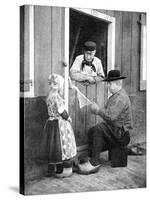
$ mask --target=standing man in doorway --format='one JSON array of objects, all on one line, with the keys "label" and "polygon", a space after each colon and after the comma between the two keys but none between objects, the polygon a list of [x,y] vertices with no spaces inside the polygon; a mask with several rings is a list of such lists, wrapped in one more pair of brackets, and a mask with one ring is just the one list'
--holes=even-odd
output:
[{"label": "standing man in doorway", "polygon": [[74,62],[70,70],[70,76],[72,80],[76,80],[77,81],[86,83],[86,85],[90,84],[94,84],[98,82],[103,80],[104,76],[104,73],[102,65],[101,60],[95,56],[96,52],[96,43],[92,41],[88,41],[84,43],[84,54],[76,57]]}]

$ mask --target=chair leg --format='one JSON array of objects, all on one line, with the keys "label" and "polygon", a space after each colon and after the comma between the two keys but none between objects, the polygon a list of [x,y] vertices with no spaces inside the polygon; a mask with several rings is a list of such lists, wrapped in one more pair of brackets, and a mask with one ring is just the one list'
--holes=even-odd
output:
[{"label": "chair leg", "polygon": [[109,150],[108,153],[108,160],[111,160],[111,150]]},{"label": "chair leg", "polygon": [[111,166],[114,167],[126,167],[127,165],[127,148],[125,147],[114,147],[116,148],[112,148],[109,152],[109,159],[111,159]]}]

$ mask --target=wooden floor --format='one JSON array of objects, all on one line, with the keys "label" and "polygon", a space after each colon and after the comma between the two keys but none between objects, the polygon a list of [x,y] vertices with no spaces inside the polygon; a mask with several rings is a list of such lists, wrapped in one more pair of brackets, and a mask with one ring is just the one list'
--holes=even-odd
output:
[{"label": "wooden floor", "polygon": [[60,179],[59,179],[52,177],[42,177],[39,179],[28,182],[25,187],[25,194],[28,195],[49,194],[78,192],[101,191],[108,190],[125,189],[138,188],[142,188],[146,187],[146,157],[145,155],[141,156],[128,156],[128,165],[127,167],[119,168],[113,168],[111,167],[107,157],[107,152],[105,152],[101,154],[102,161],[102,165],[98,173],[90,175],[80,175],[76,173],[74,173],[71,177]]}]

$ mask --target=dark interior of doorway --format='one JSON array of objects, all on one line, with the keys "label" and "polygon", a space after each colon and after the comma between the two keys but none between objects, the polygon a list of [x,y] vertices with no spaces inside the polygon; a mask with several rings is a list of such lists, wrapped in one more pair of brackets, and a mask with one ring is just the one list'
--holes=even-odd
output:
[{"label": "dark interior of doorway", "polygon": [[69,36],[70,34],[69,43],[69,58],[70,66],[71,66],[76,56],[77,56],[83,53],[83,46],[84,42],[90,40],[96,42],[97,46],[96,56],[101,59],[103,66],[105,74],[107,73],[107,37],[108,23],[105,22],[100,19],[76,10],[74,9],[70,9],[70,29]]}]

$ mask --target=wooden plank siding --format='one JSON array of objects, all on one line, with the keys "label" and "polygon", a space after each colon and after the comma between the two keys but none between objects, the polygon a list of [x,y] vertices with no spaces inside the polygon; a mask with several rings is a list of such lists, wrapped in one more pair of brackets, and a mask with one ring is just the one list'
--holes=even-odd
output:
[{"label": "wooden plank siding", "polygon": [[114,11],[114,15],[113,16],[113,12],[109,12],[104,10],[99,10],[99,12],[106,14],[110,13],[109,14],[114,17],[115,17],[116,21],[115,42],[115,69],[120,69],[123,74],[127,76],[127,79],[124,80],[124,87],[129,95],[131,102],[132,106],[133,120],[133,130],[131,134],[131,143],[134,143],[146,141],[146,113],[146,99],[146,92],[142,92],[139,90],[140,82],[140,24],[138,23],[140,18],[141,13],[139,12]]},{"label": "wooden plank siding", "polygon": [[35,96],[46,96],[48,89],[48,82],[47,80],[48,76],[52,71],[52,50],[51,46],[52,46],[51,26],[52,21],[51,16],[51,7],[40,6],[35,6],[35,20],[34,24],[35,28],[35,72]]},{"label": "wooden plank siding", "polygon": [[[85,130],[87,122],[86,119],[86,108],[84,107],[81,109],[80,110],[79,103],[77,96],[77,93],[76,95],[76,104],[75,113],[76,117],[74,118],[76,118],[75,123],[75,135],[77,139],[77,146],[83,145],[87,143],[87,134]],[[80,83],[76,82],[76,85],[82,93],[86,96],[86,87],[84,86]]]},{"label": "wooden plank siding", "polygon": [[[105,69],[107,65],[107,57],[106,59],[107,53],[106,47],[107,41],[107,23],[102,22],[102,21],[95,18],[82,13],[78,14],[75,10],[71,10],[70,13],[70,30],[72,31],[70,34],[70,50],[71,52],[73,48],[76,40],[76,35],[78,35],[78,31],[73,30],[75,29],[78,30],[79,28],[79,23],[80,25],[82,20],[82,25],[80,33],[78,39],[78,45],[75,50],[75,54],[76,56],[82,54],[82,50],[83,42],[90,39],[91,40],[96,41],[97,45],[97,49],[96,56],[102,60],[103,65]],[[88,139],[87,135],[89,128],[95,125],[100,119],[90,113],[87,107],[80,109],[78,99],[76,95],[78,94],[74,94],[74,96],[70,95],[69,96],[69,110],[72,115],[73,113],[73,119],[75,119],[75,123],[74,121],[72,122],[76,124],[75,125],[73,124],[75,134],[77,142],[77,146],[83,145],[87,143],[87,139]],[[104,90],[104,84],[102,83],[98,83],[97,85],[93,85],[85,86],[81,84],[83,83],[79,83],[75,82],[76,85],[85,96],[89,99],[94,102],[96,102],[101,106],[105,105],[104,104],[105,93]],[[71,103],[75,103],[75,110],[75,114],[72,110],[74,107]],[[72,64],[72,56],[70,56],[70,61]],[[75,97],[75,101],[73,101],[72,97]],[[73,55],[72,54],[70,51],[70,55]],[[70,93],[73,94],[72,90]],[[79,17],[80,15],[80,19],[79,21]],[[88,34],[87,32],[88,29]]]},{"label": "wooden plank siding", "polygon": [[[86,95],[89,100],[93,102],[96,102],[97,98],[95,97],[97,97],[96,93],[97,95],[97,90],[95,89],[97,89],[95,85],[91,85],[87,87],[86,88]],[[95,115],[91,115],[91,114],[88,109],[88,107],[85,114],[86,116],[86,124],[85,131],[88,132],[89,128],[90,128],[95,125],[96,121],[96,117]]]},{"label": "wooden plank siding", "polygon": [[127,76],[127,79],[125,81],[125,87],[129,94],[130,93],[131,93],[130,87],[131,85],[131,52],[132,36],[132,28],[131,30],[132,26],[132,14],[129,12],[123,12],[122,30],[122,59],[121,68],[121,72]]},{"label": "wooden plank siding", "polygon": [[64,66],[63,68],[64,54],[64,20],[65,20],[64,17],[65,15],[64,10],[65,8],[56,7],[52,7],[52,15],[51,19],[52,19],[51,31],[52,37],[52,71],[53,73],[57,73],[63,76],[64,76]]},{"label": "wooden plank siding", "polygon": [[[25,25],[24,26],[25,22],[24,16],[25,14],[24,8],[25,10],[24,6],[21,6],[20,9],[20,91],[22,91],[23,93],[24,89],[23,83],[24,79],[24,37]],[[27,89],[28,92],[29,88],[29,86]]]},{"label": "wooden plank siding", "polygon": [[139,41],[140,37],[140,27],[138,22],[140,18],[140,13],[138,12],[130,12],[120,11],[100,10],[96,10],[98,11],[105,14],[110,16],[115,17],[116,21],[115,42],[115,69],[120,69],[123,74],[127,76],[127,78],[124,82],[124,84],[125,88],[130,95],[134,95],[138,92],[139,84],[139,76],[140,48],[139,50],[140,45]]},{"label": "wooden plank siding", "polygon": [[[64,26],[65,22],[65,8],[44,6],[34,6],[34,74],[35,79],[34,81],[35,85],[34,98],[20,98],[24,105],[24,118],[25,128],[24,132],[25,156],[25,174],[27,171],[27,178],[29,179],[33,177],[28,174],[32,168],[34,172],[34,164],[39,158],[39,147],[45,122],[48,118],[47,109],[45,102],[45,97],[48,90],[48,84],[47,79],[49,74],[53,72],[59,73],[60,75],[64,76],[64,68],[63,64],[64,58],[64,46],[65,30]],[[134,126],[133,143],[146,141],[146,91],[139,91],[140,77],[139,78],[140,70],[140,25],[137,23],[140,17],[141,13],[137,12],[111,11],[101,10],[96,10],[102,13],[115,17],[116,21],[115,34],[115,69],[120,69],[122,73],[128,77],[128,78],[124,80],[124,87],[129,95],[131,100],[132,105]],[[100,118],[90,114],[87,108],[85,110],[79,108],[79,104],[76,92],[69,88],[69,110],[72,120],[72,124],[78,147],[87,143],[87,130],[101,120]],[[29,77],[29,18],[29,11],[25,9],[25,19],[26,23],[22,26],[22,35],[24,31],[24,35],[20,38],[24,46],[19,46],[22,53],[20,62],[21,70],[20,78],[21,77],[28,79]],[[104,106],[107,96],[107,91],[105,87],[105,83],[99,83],[96,85],[87,87],[73,81],[73,82],[80,90],[84,94],[92,101],[97,102],[100,107]],[[107,44],[106,38],[107,36],[107,32],[102,21],[100,20],[102,24],[96,33],[99,48],[101,48],[101,42]],[[86,36],[86,28],[83,32],[82,39],[84,39],[84,33]],[[105,31],[103,36],[101,32],[101,28]],[[38,174],[39,165],[37,165],[37,170],[36,174]],[[85,26],[90,29],[90,25]]]},{"label": "wooden plank siding", "polygon": [[[96,102],[99,106],[100,108],[104,106],[105,102],[106,102],[107,96],[106,84],[104,83],[98,83],[96,86]],[[96,123],[100,122],[101,121],[103,120],[98,116],[96,116]]]},{"label": "wooden plank siding", "polygon": [[29,81],[30,76],[29,78],[29,10],[27,6],[21,6],[20,9],[20,91],[23,92],[29,91],[29,84],[25,84]]},{"label": "wooden plank siding", "polygon": [[114,16],[116,20],[116,27],[115,42],[115,69],[119,69],[118,70],[121,68],[122,58],[122,12],[116,11],[114,12]]},{"label": "wooden plank siding", "polygon": [[139,17],[140,17],[139,13],[132,13],[132,41],[131,46],[132,44],[131,48],[132,52],[131,59],[131,94],[129,95],[133,94],[131,95],[135,96],[138,90],[139,86],[139,82],[140,80],[139,81],[140,67],[139,69],[140,63],[140,49],[139,51],[140,45],[140,39],[139,41],[140,35],[140,27],[138,21],[139,21]]},{"label": "wooden plank siding", "polygon": [[[100,121],[100,118],[98,116],[92,115],[89,112],[88,107],[86,107],[80,108],[79,103],[77,96],[77,94],[74,90],[70,89],[69,92],[69,112],[71,116],[72,120],[72,124],[74,129],[77,145],[77,146],[81,146],[85,144],[87,144],[88,139],[87,135],[89,128],[93,126],[98,122]],[[97,104],[101,107],[104,105],[105,97],[106,94],[104,89],[105,85],[104,83],[99,83],[95,85],[85,86],[80,83],[73,81],[72,81],[79,89],[90,101],[97,102]]]},{"label": "wooden plank siding", "polygon": [[[64,20],[65,8],[59,7],[38,6],[34,6],[34,38],[35,48],[34,46],[35,53],[34,57],[35,67],[35,96],[46,96],[48,89],[47,78],[50,73],[55,72],[60,74],[64,77],[64,70],[63,66],[64,56]],[[139,90],[140,54],[140,44],[139,40],[140,36],[140,25],[137,23],[140,17],[140,13],[136,12],[113,11],[107,10],[96,10],[102,13],[115,17],[116,21],[115,42],[115,68],[120,69],[123,74],[127,76],[127,78],[124,82],[124,86],[131,98],[133,104],[137,102],[133,99],[138,97],[140,102],[146,98],[138,96],[141,96],[146,93],[140,93]],[[89,114],[87,109],[83,115],[79,108],[78,101],[75,91],[70,90],[69,91],[69,111],[73,120],[73,127],[77,138],[81,138],[84,137],[88,129],[101,119]],[[95,86],[90,86],[86,87],[81,85],[77,83],[82,92],[91,100],[97,102],[100,106],[104,105],[107,93],[105,88],[104,84],[98,84]],[[25,48],[22,47],[24,56],[21,56],[21,66],[25,65],[24,73],[29,77],[29,68],[28,41],[29,27],[27,18],[26,20],[24,37],[25,37]],[[102,34],[100,28],[100,33],[98,37],[98,32],[96,32],[96,37],[99,42],[97,46],[101,46],[101,42],[102,43],[106,41],[107,33]],[[28,15],[28,8],[24,16],[27,17]],[[83,136],[79,135],[82,131]],[[23,37],[21,37],[21,41],[23,41]],[[81,140],[77,139],[78,143]],[[24,29],[24,27],[22,27],[22,32]]]},{"label": "wooden plank siding", "polygon": [[[69,92],[69,113],[71,117],[72,121],[72,124],[74,132],[76,132],[76,111],[75,113],[76,109],[77,100],[76,97],[76,92],[72,89],[70,87]],[[75,81],[72,81],[72,84],[75,85]],[[77,136],[76,139],[77,141]]]},{"label": "wooden plank siding", "polygon": [[48,88],[47,79],[49,74],[52,73],[56,73],[60,74],[64,77],[64,67],[63,69],[64,54],[64,8],[43,6],[35,6],[35,96],[44,96],[47,94]]},{"label": "wooden plank siding", "polygon": [[[65,8],[42,6],[34,6],[34,27],[35,31],[34,35],[35,49],[35,96],[42,96],[46,94],[48,88],[47,81],[48,73],[49,75],[52,71],[63,74],[63,67],[62,63],[64,60],[64,10]],[[140,13],[136,12],[97,10],[102,13],[115,17],[116,21],[115,42],[115,68],[121,70],[127,77],[124,83],[125,88],[129,94],[134,95],[138,92],[139,86],[139,73],[140,51],[139,47],[140,45],[139,41],[140,35],[140,25],[137,23],[140,17]],[[21,72],[20,76],[26,77],[25,76],[29,77],[29,68],[28,41],[29,41],[28,37],[29,27],[27,18],[26,20],[26,24],[21,28],[22,32],[25,28],[24,35],[24,46],[25,47],[21,46],[21,52],[23,52],[24,56],[21,53]],[[25,18],[28,16],[28,9],[26,9]],[[21,34],[21,41],[23,41],[23,34]],[[23,71],[23,65],[25,66]]]},{"label": "wooden plank siding", "polygon": [[[23,106],[21,109],[24,110],[24,114],[23,118],[24,124],[24,151],[21,152],[24,160],[25,175],[24,173],[25,181],[33,177],[33,174],[39,175],[39,171],[41,173],[46,169],[40,168],[40,164],[36,164],[37,160],[41,157],[40,152],[41,139],[43,132],[45,123],[48,118],[47,107],[45,101],[45,96],[47,95],[48,87],[48,81],[47,79],[50,73],[55,72],[59,73],[60,75],[64,76],[64,68],[62,64],[63,60],[64,52],[64,27],[64,9],[51,7],[47,6],[34,6],[34,74],[35,92],[34,90],[35,98],[21,98],[20,100]],[[29,23],[27,23],[24,32],[26,38],[25,42],[26,48],[26,53],[24,53],[25,65],[26,69],[29,73],[29,49],[27,52],[27,47],[29,47],[29,41],[28,37],[29,31]],[[25,12],[28,17],[29,19],[29,12]],[[27,11],[29,10],[29,5],[28,7]],[[37,168],[34,166],[38,166]]]}]

